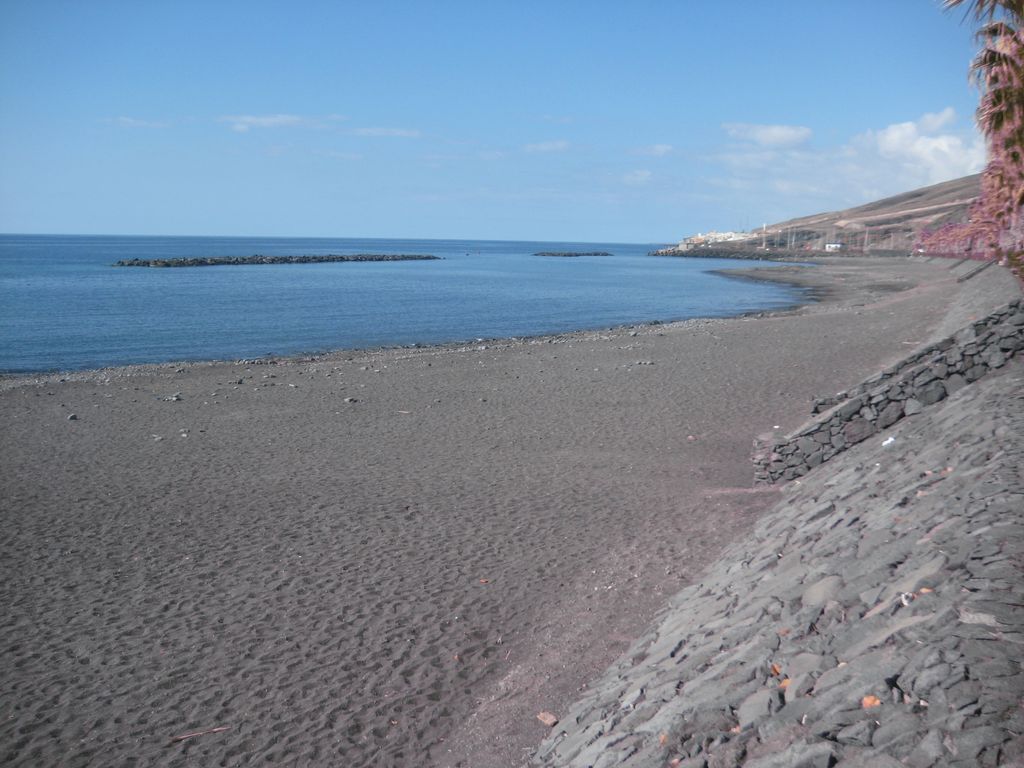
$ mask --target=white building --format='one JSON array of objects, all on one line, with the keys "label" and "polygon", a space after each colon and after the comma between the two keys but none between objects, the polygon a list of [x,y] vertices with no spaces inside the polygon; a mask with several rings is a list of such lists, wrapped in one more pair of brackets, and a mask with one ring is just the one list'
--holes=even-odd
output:
[{"label": "white building", "polygon": [[697,235],[686,238],[679,243],[678,249],[684,251],[694,247],[716,243],[744,241],[752,237],[749,233],[735,232],[728,231],[724,232],[710,231],[707,233],[698,233]]}]

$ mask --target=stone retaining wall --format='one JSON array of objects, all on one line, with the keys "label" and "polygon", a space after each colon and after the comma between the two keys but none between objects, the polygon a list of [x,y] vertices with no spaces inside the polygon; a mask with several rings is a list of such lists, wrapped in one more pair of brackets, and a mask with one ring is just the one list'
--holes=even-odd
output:
[{"label": "stone retaining wall", "polygon": [[532,760],[545,768],[859,768],[1024,766],[1024,711],[1019,704],[1024,684],[1020,650],[1024,641],[1024,473],[1024,363],[1015,360],[993,375],[892,429],[893,442],[867,441],[840,457],[829,470],[785,487],[782,502],[759,521],[749,539],[733,544],[699,582],[677,593],[661,616],[605,674],[589,684],[579,701],[563,713]]},{"label": "stone retaining wall", "polygon": [[997,262],[991,261],[984,261],[973,267],[964,274],[960,275],[957,279],[957,283],[961,283],[974,277],[990,267]]},{"label": "stone retaining wall", "polygon": [[1024,348],[1024,299],[1019,299],[962,329],[954,335],[924,349],[870,378],[854,389],[815,403],[815,412],[825,410],[815,419],[792,434],[782,438],[771,435],[759,437],[755,442],[754,464],[756,482],[768,483],[800,477],[850,447],[939,401],[1004,364]]}]

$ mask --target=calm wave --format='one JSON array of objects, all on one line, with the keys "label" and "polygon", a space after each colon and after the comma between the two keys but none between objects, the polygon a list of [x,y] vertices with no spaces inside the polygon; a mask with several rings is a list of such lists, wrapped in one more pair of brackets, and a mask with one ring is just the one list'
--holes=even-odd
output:
[{"label": "calm wave", "polygon": [[[480,338],[528,336],[651,321],[722,316],[792,305],[802,294],[784,286],[725,279],[707,271],[737,265],[733,262],[650,257],[651,245],[623,244],[432,240],[145,237],[0,235],[0,370],[10,372],[82,369],[124,364],[314,353],[335,349],[450,342]],[[434,261],[218,266],[189,269],[129,269],[110,266],[119,259],[204,256],[313,255],[333,253],[425,253],[444,258]],[[548,258],[532,255],[538,251],[595,251],[609,251],[610,257]]]}]

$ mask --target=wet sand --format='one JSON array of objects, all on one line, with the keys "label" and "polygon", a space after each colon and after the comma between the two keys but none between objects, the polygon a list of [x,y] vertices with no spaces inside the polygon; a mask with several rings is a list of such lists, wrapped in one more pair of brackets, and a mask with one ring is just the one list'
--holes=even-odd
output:
[{"label": "wet sand", "polygon": [[813,288],[825,301],[795,312],[439,348],[344,352],[311,360],[144,367],[3,382],[0,393],[0,500],[5,525],[0,540],[5,620],[0,755],[11,765],[180,765],[515,766],[548,731],[534,717],[542,708],[556,713],[632,642],[663,601],[706,568],[726,544],[746,534],[779,491],[752,489],[751,438],[761,432],[793,429],[808,416],[811,399],[854,384],[934,336],[952,315],[985,300],[998,307],[1017,286],[994,268],[961,285],[943,262],[843,258],[809,269],[784,268],[776,275]]}]

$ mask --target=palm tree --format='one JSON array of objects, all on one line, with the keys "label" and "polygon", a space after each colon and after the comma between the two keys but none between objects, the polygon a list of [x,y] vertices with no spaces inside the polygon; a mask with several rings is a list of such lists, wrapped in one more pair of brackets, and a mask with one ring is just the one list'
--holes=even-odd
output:
[{"label": "palm tree", "polygon": [[975,234],[983,234],[984,247],[991,250],[991,256],[1007,255],[1019,265],[1024,246],[1024,223],[1022,213],[1024,202],[1024,0],[944,0],[944,7],[948,9],[961,6],[981,25],[977,35],[982,47],[971,65],[972,76],[982,93],[977,114],[978,123],[988,142],[989,158],[983,176],[982,193],[972,212]]},{"label": "palm tree", "polygon": [[1023,15],[1024,3],[1019,0],[970,0],[966,2],[962,0],[945,0],[943,5],[947,9],[967,5],[967,15],[974,15],[979,22],[991,21],[1001,14],[1016,15],[1018,21]]}]

